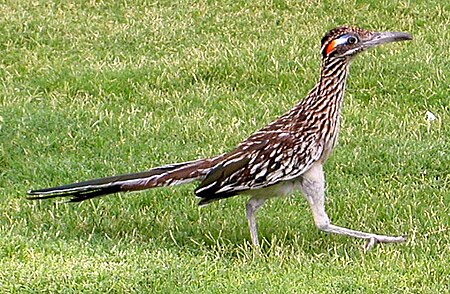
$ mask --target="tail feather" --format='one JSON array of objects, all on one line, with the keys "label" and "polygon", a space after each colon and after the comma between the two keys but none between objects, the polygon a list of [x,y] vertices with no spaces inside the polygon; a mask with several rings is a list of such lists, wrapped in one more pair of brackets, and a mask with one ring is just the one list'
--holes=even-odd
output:
[{"label": "tail feather", "polygon": [[33,200],[54,198],[59,197],[70,197],[69,202],[78,202],[97,197],[120,192],[135,191],[157,187],[170,186],[181,184],[204,178],[207,173],[218,158],[206,159],[162,166],[154,168],[144,172],[126,174],[102,178],[49,188],[28,191],[28,195],[27,199]]}]

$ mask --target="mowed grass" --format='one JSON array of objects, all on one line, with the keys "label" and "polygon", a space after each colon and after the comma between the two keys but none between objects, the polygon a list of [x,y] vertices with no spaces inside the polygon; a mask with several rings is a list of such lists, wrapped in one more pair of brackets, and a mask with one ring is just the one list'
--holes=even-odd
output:
[{"label": "mowed grass", "polygon": [[[450,4],[446,1],[330,1],[166,1],[142,3],[138,1],[8,1],[0,5],[0,275],[0,293],[54,292],[75,293],[83,292],[242,293],[335,293],[350,292],[379,293],[440,293],[449,292],[450,218],[450,115],[449,74]],[[245,213],[246,197],[237,197],[199,209],[191,185],[102,198],[78,204],[67,204],[56,201],[31,202],[24,199],[27,190],[122,173],[144,170],[162,164],[185,161],[229,151],[244,138],[285,112],[306,95],[318,79],[320,63],[320,40],[326,31],[344,23],[376,30],[408,31],[414,35],[415,40],[381,47],[359,56],[353,64],[348,84],[339,146],[325,167],[327,176],[327,209],[334,223],[365,231],[394,235],[408,233],[406,244],[380,245],[365,254],[363,241],[319,232],[301,195],[271,201],[258,212],[262,251],[260,256],[252,251]],[[438,118],[427,121],[427,110]]]}]

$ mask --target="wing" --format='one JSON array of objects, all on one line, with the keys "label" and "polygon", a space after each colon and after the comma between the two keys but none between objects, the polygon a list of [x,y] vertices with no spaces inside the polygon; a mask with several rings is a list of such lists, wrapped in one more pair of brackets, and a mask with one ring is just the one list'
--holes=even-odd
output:
[{"label": "wing", "polygon": [[231,152],[209,172],[195,192],[197,196],[201,198],[200,205],[206,204],[210,202],[218,199],[230,197],[250,189],[258,189],[270,186],[278,183],[282,181],[287,181],[298,177],[308,170],[314,162],[320,159],[323,151],[323,147],[318,141],[317,132],[304,130],[299,137],[294,132],[275,130],[271,131],[267,130],[263,130],[254,134],[238,146],[235,150]]}]

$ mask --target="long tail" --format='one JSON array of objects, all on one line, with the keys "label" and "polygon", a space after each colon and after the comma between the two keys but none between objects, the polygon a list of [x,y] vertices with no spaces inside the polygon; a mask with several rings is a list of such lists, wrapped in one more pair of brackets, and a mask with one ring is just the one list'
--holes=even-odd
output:
[{"label": "long tail", "polygon": [[97,197],[119,192],[135,191],[159,187],[177,185],[203,179],[214,164],[219,160],[221,156],[213,158],[168,165],[154,168],[144,172],[119,175],[80,182],[56,187],[28,191],[28,195],[27,199],[33,200],[54,198],[59,197],[70,197],[69,202],[78,202]]}]

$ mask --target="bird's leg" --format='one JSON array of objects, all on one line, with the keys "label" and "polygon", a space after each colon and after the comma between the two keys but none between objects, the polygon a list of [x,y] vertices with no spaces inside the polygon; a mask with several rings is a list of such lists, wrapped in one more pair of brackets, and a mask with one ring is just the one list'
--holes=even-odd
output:
[{"label": "bird's leg", "polygon": [[301,186],[304,195],[310,206],[316,226],[321,230],[326,232],[344,235],[368,240],[367,241],[366,250],[370,249],[377,243],[398,243],[406,241],[406,236],[393,236],[379,235],[350,229],[338,226],[332,224],[326,212],[324,203],[325,199],[325,180],[322,165],[317,163],[307,172],[303,176],[303,180]]},{"label": "bird's leg", "polygon": [[256,214],[257,210],[263,205],[266,199],[262,198],[251,198],[248,202],[246,206],[246,212],[250,230],[252,242],[255,248],[259,248],[259,242],[257,229]]}]

